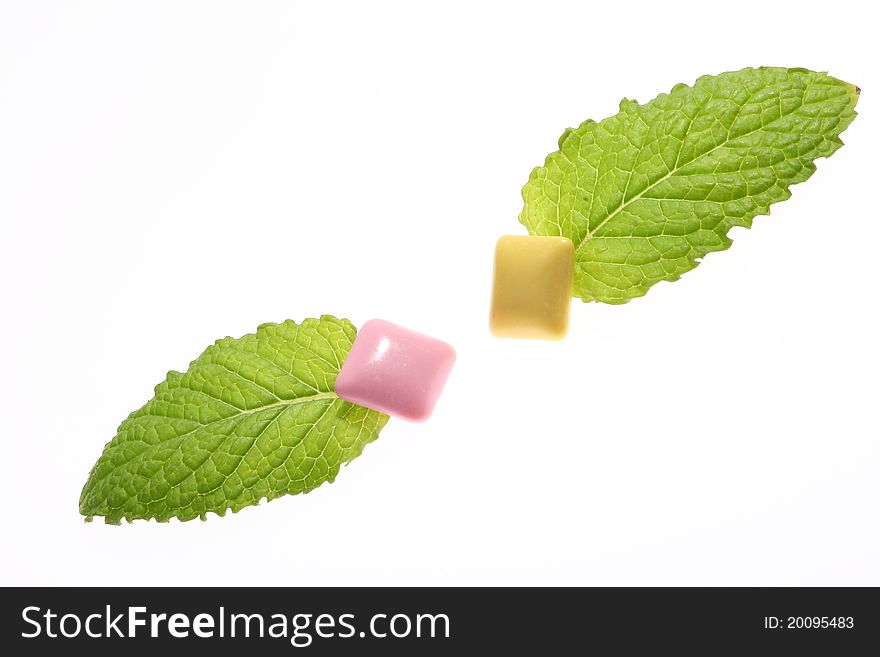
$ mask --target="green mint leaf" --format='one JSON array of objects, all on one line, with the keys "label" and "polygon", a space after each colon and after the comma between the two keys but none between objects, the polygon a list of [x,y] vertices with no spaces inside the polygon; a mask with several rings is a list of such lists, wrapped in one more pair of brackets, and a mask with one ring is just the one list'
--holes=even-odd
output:
[{"label": "green mint leaf", "polygon": [[807,180],[815,170],[814,159],[830,156],[842,145],[839,136],[854,119],[859,88],[824,74],[801,69],[752,68],[699,78],[692,88],[683,84],[643,105],[623,99],[619,113],[598,123],[588,120],[575,129],[568,129],[559,140],[559,150],[547,157],[543,167],[535,168],[523,190],[524,208],[519,218],[531,234],[569,237],[576,247],[574,294],[585,301],[621,303],[645,294],[657,281],[674,281],[697,265],[706,254],[730,247],[728,232],[734,226],[750,227],[754,216],[768,214],[770,204],[790,198],[789,186]]},{"label": "green mint leaf", "polygon": [[156,388],[154,398],[124,421],[91,472],[80,497],[80,512],[88,518],[102,515],[109,524],[125,519],[190,520],[213,512],[220,515],[284,495],[308,492],[325,482],[332,482],[342,465],[360,455],[366,444],[376,439],[389,416],[344,401],[333,394],[336,377],[357,333],[350,321],[325,315],[319,319],[261,325],[255,334],[219,340],[190,365],[186,373],[171,372]]}]

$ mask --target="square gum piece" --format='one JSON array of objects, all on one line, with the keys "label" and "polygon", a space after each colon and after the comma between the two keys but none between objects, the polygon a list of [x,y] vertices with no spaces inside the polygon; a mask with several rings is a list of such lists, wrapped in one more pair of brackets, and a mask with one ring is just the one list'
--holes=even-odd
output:
[{"label": "square gum piece", "polygon": [[573,282],[575,252],[571,241],[563,237],[541,236],[502,236],[496,245],[490,329],[495,337],[558,340],[567,334]]},{"label": "square gum piece", "polygon": [[422,422],[430,416],[441,393],[456,358],[454,349],[445,342],[380,319],[373,319],[364,324],[357,336],[336,380],[335,391],[340,398],[387,414],[416,422]]}]

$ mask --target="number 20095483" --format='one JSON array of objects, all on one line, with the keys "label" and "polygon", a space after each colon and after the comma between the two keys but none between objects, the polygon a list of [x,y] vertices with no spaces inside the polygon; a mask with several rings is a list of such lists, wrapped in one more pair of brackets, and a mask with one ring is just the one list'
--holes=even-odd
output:
[{"label": "number 20095483", "polygon": [[852,629],[854,626],[854,618],[850,616],[829,617],[825,616],[808,617],[794,616],[785,617],[767,616],[764,619],[764,627],[767,629]]}]

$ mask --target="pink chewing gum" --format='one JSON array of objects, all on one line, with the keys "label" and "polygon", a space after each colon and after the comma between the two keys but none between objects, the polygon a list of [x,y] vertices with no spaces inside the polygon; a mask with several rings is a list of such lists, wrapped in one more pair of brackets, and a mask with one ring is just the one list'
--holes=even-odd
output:
[{"label": "pink chewing gum", "polygon": [[336,379],[335,392],[341,399],[391,415],[416,422],[425,421],[430,416],[441,393],[456,358],[454,349],[447,343],[383,320],[373,319],[363,325]]}]

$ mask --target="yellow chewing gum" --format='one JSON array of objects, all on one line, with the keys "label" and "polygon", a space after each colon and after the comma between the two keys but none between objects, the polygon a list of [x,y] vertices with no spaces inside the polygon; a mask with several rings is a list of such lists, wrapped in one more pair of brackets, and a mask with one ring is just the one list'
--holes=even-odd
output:
[{"label": "yellow chewing gum", "polygon": [[498,241],[495,252],[493,291],[490,319],[490,330],[495,337],[555,340],[565,337],[568,327],[572,291],[575,253],[572,242],[565,237],[542,236],[503,236]]}]

